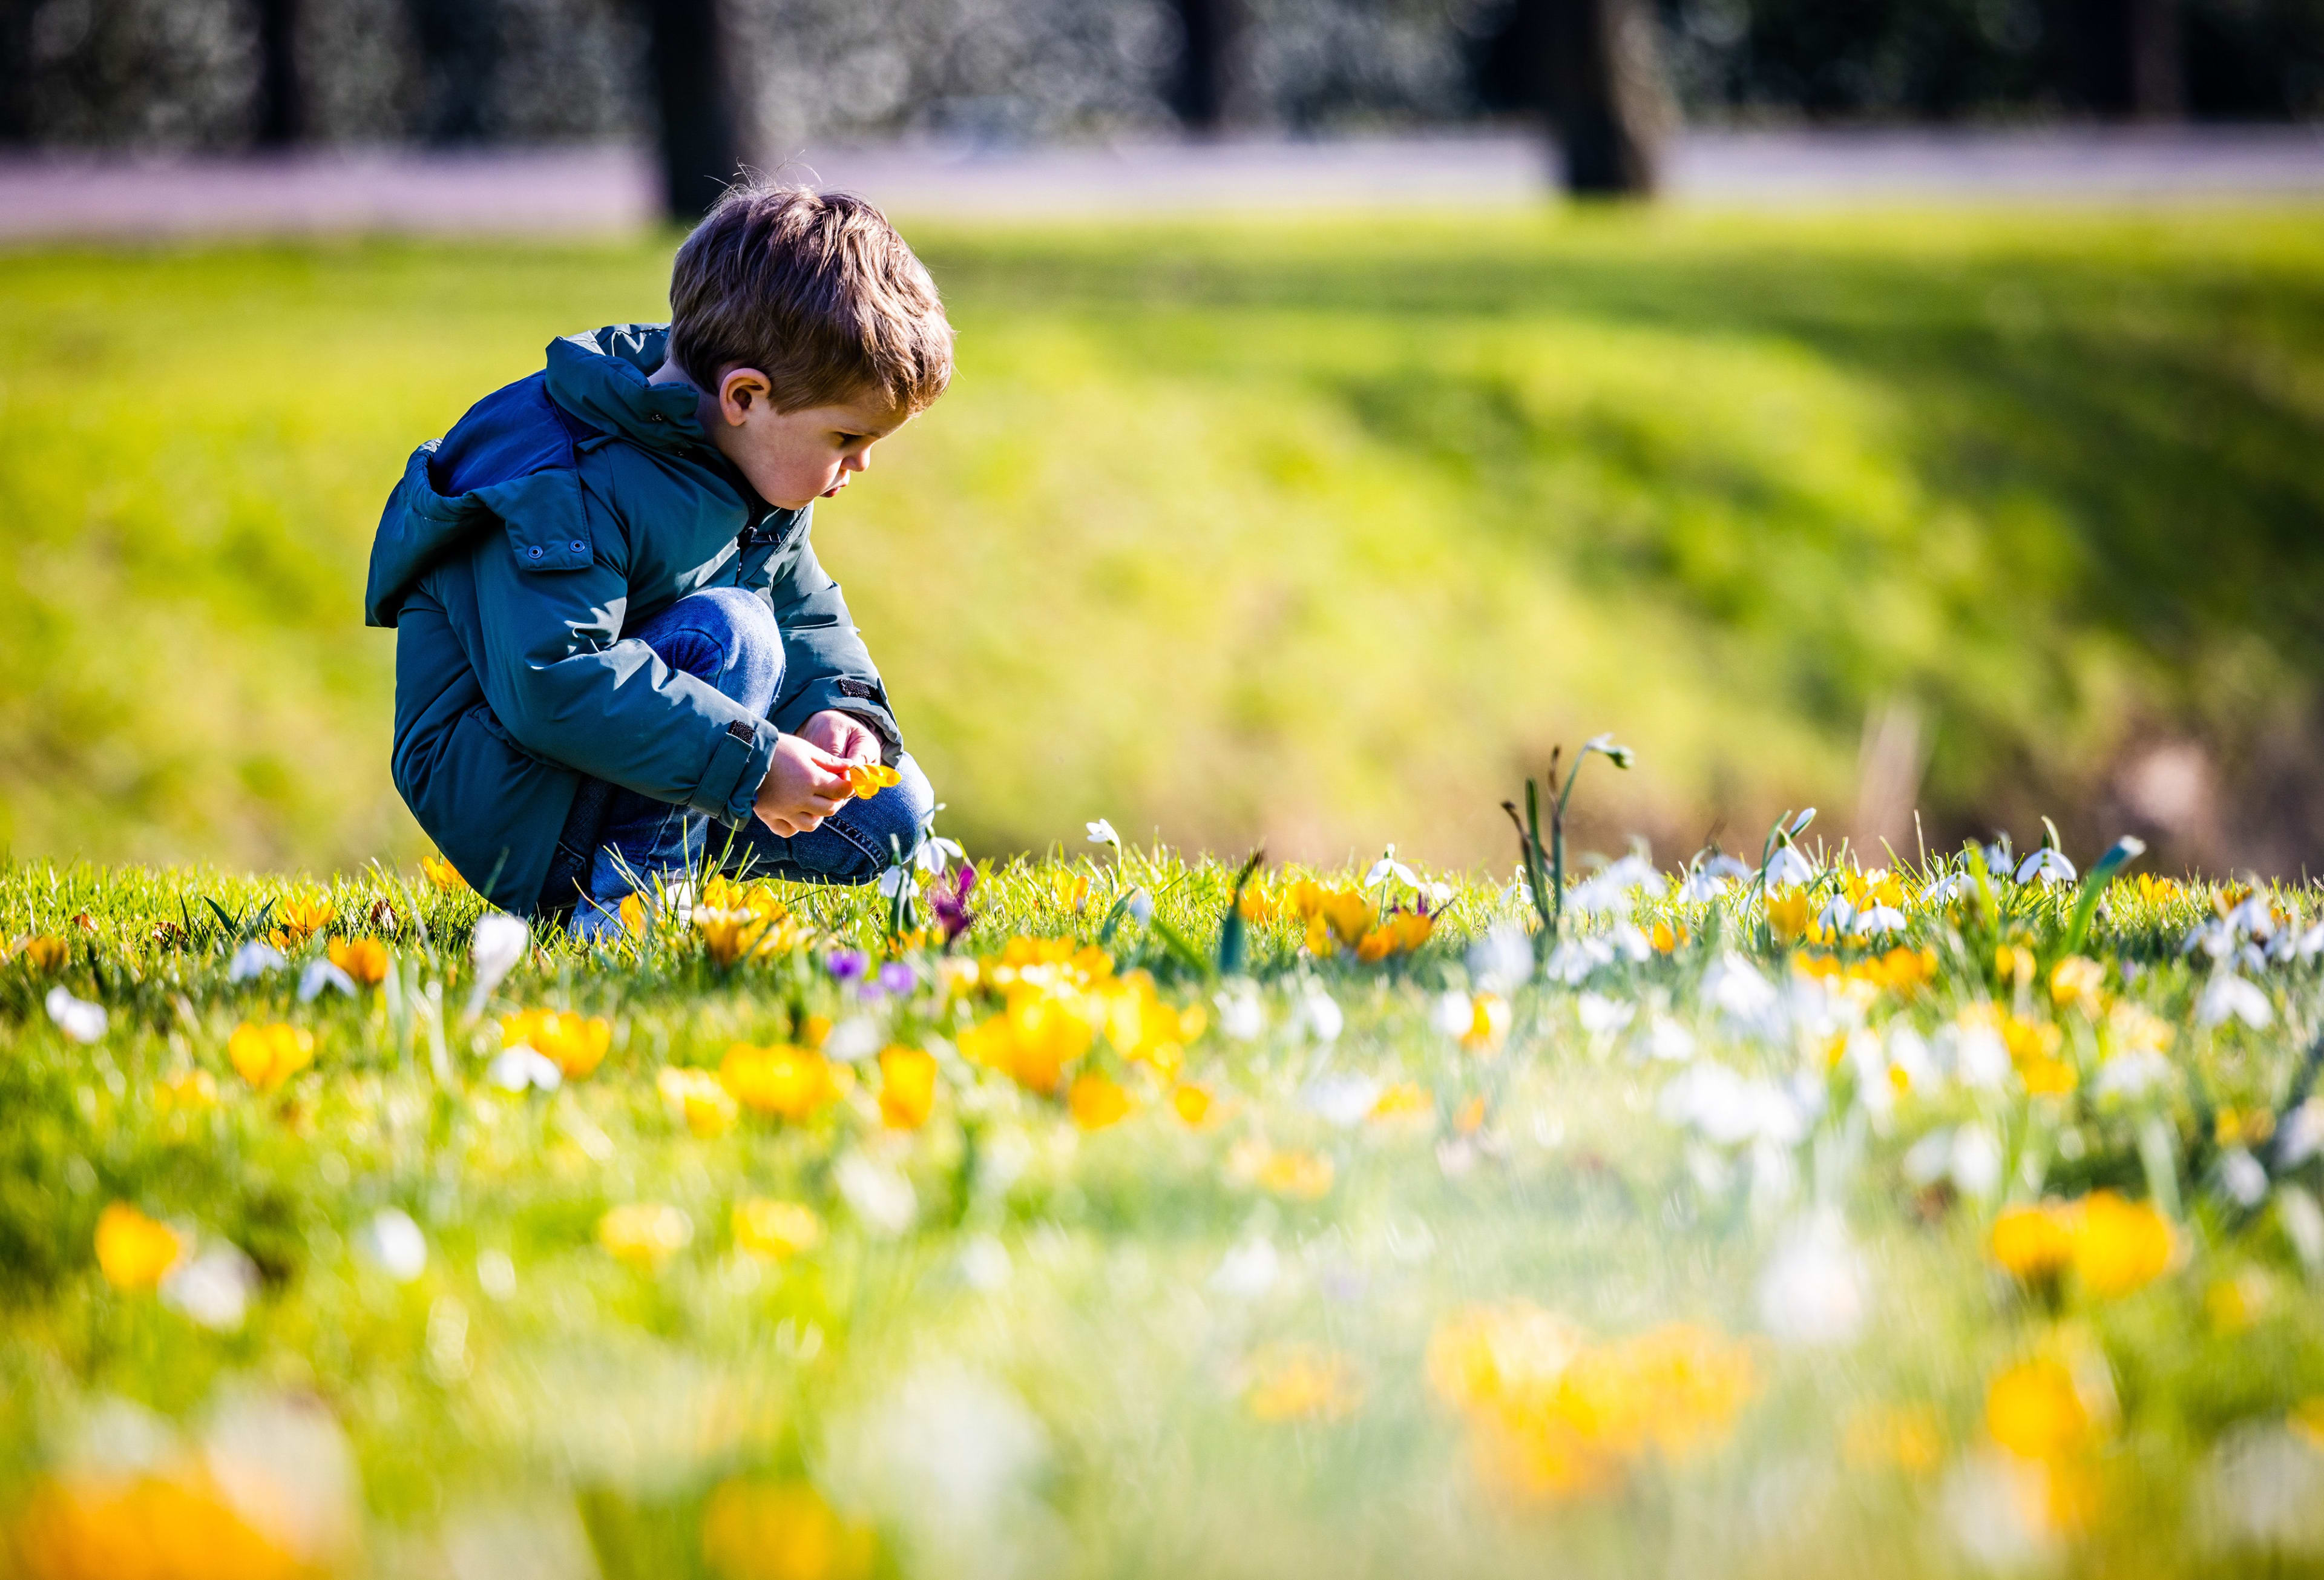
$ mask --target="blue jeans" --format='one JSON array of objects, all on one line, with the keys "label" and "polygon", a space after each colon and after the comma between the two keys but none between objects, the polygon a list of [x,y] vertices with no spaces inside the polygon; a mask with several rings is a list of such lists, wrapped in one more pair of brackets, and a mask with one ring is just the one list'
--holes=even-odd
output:
[{"label": "blue jeans", "polygon": [[[732,875],[847,884],[869,883],[890,864],[898,852],[909,857],[933,815],[933,791],[908,754],[896,764],[900,781],[870,799],[851,801],[811,832],[788,837],[776,836],[757,820],[733,831],[701,813],[594,780],[585,781],[567,836],[592,844],[572,926],[584,938],[613,929],[620,902],[641,885],[682,880],[710,864]],[[642,641],[669,666],[697,677],[754,715],[767,716],[779,694],[784,661],[779,630],[765,602],[755,594],[731,587],[695,592],[623,635]],[[595,836],[575,826],[595,822]]]}]

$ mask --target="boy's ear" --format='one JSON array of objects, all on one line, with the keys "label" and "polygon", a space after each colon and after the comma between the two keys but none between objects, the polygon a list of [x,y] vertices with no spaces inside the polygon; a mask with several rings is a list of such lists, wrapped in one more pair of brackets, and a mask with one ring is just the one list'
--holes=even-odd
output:
[{"label": "boy's ear", "polygon": [[741,426],[753,411],[770,410],[771,382],[761,370],[746,367],[733,367],[721,374],[718,385],[719,406],[724,420],[730,426]]}]

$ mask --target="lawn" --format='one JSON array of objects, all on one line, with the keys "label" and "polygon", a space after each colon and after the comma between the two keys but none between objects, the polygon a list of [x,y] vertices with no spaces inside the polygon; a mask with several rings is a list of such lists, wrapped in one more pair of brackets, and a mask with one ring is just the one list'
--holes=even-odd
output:
[{"label": "lawn", "polygon": [[1996,848],[1886,873],[1825,860],[1812,835],[1766,869],[1618,867],[1570,886],[1549,931],[1526,888],[1413,870],[1236,872],[1150,847],[979,866],[964,934],[872,892],[718,884],[659,895],[610,947],[481,919],[474,895],[383,864],[327,882],[17,863],[0,884],[0,1551],[28,1578],[324,1575],[845,1580],[875,1575],[1861,1575],[2287,1573],[2324,1557],[2324,1242],[2314,1053],[2324,893],[2077,874],[2051,855]]},{"label": "lawn", "polygon": [[[2144,816],[2123,773],[2145,751],[2194,743],[2194,785],[2157,856],[2295,873],[2312,844],[2324,448],[2324,233],[2312,212],[2219,209],[2143,217],[1932,212],[1828,217],[1598,214],[966,229],[907,226],[945,286],[962,335],[955,392],[881,453],[872,477],[819,516],[819,541],[883,664],[909,738],[973,849],[1038,851],[1092,815],[1188,846],[1340,861],[1389,841],[1447,864],[1508,859],[1496,803],[1554,743],[1618,726],[1646,753],[1630,796],[1583,834],[1606,851],[1643,832],[1667,859],[1798,802],[1853,803],[1868,719],[1913,716],[1928,765],[1918,799],[1932,844],[2006,825],[2025,840],[2044,811],[2092,845]],[[367,538],[403,455],[489,389],[533,369],[555,333],[662,312],[669,238],[589,248],[391,244],[0,255],[0,844],[20,855],[340,869],[420,848],[384,774],[392,639],[355,624]],[[1914,852],[1909,820],[1874,832]]]}]

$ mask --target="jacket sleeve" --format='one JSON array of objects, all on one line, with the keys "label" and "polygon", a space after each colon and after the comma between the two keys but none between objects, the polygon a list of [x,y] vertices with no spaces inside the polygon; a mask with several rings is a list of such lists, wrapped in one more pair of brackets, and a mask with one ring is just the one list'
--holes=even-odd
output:
[{"label": "jacket sleeve", "polygon": [[683,804],[738,827],[746,822],[774,753],[779,731],[694,676],[670,668],[641,641],[620,639],[627,604],[628,537],[571,470],[538,473],[478,494],[505,526],[505,534],[487,532],[474,552],[483,651],[476,664],[492,712],[518,745],[543,758],[663,801]]},{"label": "jacket sleeve", "polygon": [[784,684],[770,717],[778,728],[795,732],[813,715],[826,710],[841,710],[861,716],[883,740],[886,760],[892,765],[901,753],[900,735],[881,679],[846,605],[839,585],[821,567],[813,550],[810,527],[803,527],[796,548],[745,572],[744,585],[760,589],[768,598],[781,633],[785,660]]}]

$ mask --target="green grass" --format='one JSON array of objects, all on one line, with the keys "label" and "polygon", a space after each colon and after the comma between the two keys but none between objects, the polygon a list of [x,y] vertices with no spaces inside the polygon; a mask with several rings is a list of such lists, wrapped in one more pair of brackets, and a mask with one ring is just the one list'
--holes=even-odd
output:
[{"label": "green grass", "polygon": [[[2162,738],[2205,742],[2220,800],[2168,854],[2290,872],[2308,854],[2324,485],[2324,234],[2313,212],[2216,209],[2154,216],[1920,213],[1828,218],[1597,214],[1040,228],[912,226],[962,329],[956,386],[819,525],[953,828],[980,850],[1039,849],[1095,814],[1193,846],[1335,858],[1391,840],[1440,860],[1507,859],[1495,805],[1554,743],[1618,726],[1644,753],[1628,800],[1584,832],[1605,846],[1643,829],[1668,854],[1801,801],[1850,802],[1866,716],[1901,698],[1927,718],[1933,750],[1922,800],[1933,835],[2057,814],[2078,843],[2116,833],[2126,815],[2112,774],[2126,753]],[[667,239],[609,247],[366,245],[6,255],[0,274],[0,840],[19,854],[337,868],[417,847],[384,772],[392,639],[355,624],[367,539],[403,455],[571,328],[662,313]]]},{"label": "green grass", "polygon": [[[200,1447],[247,1519],[383,1577],[497,1573],[842,1577],[766,1541],[724,1567],[703,1532],[737,1487],[798,1485],[870,1530],[881,1574],[1514,1574],[1953,1575],[2011,1531],[2075,1574],[2232,1573],[2313,1557],[2308,1526],[2268,1537],[2244,1510],[2278,1493],[2310,1510],[2324,1459],[2282,1423],[2324,1391],[2315,1159],[2279,1168],[2248,1206],[2229,1193],[2236,1124],[2314,1123],[2315,963],[2247,965],[2271,1024],[2198,1020],[2209,975],[2179,942],[2238,897],[2208,888],[2113,889],[2089,941],[2107,999],[2155,1015],[2172,1035],[2160,1081],[2119,1091],[2136,1018],[2054,1004],[2048,976],[2074,892],[1996,882],[1978,901],[1905,901],[1936,978],[1921,992],[1798,997],[1791,1019],[1753,1026],[1711,1003],[1704,974],[1734,949],[1784,984],[1795,951],[1758,946],[1758,901],[1639,900],[1638,922],[1683,928],[1675,949],[1512,992],[1507,1041],[1466,1050],[1435,1025],[1442,995],[1475,987],[1463,947],[1524,901],[1468,881],[1421,948],[1375,966],[1308,951],[1286,871],[1267,873],[1249,958],[1265,1024],[1233,1037],[1207,966],[1232,878],[1219,864],[1132,848],[1122,862],[987,866],[962,959],[985,956],[982,984],[945,993],[934,946],[891,950],[875,893],[782,890],[821,942],[724,968],[674,919],[611,951],[549,938],[473,1015],[467,946],[477,902],[383,867],[311,885],[206,872],[15,864],[0,869],[0,1544],[31,1576],[109,1573],[87,1527],[46,1526],[62,1496],[101,1516],[123,1485],[208,1487],[171,1444]],[[1692,1322],[1750,1378],[1692,1455],[1630,1457],[1606,1484],[1558,1498],[1497,1491],[1462,1415],[1428,1381],[1431,1345],[1479,1302],[1553,1311],[1603,1346]],[[1059,1102],[960,1058],[1004,1004],[990,969],[1012,934],[1097,944],[1104,972],[1151,971],[1163,1003],[1210,1009],[1176,1072],[1217,1098],[1194,1127],[1116,1021],[1067,1071],[1119,1079],[1135,1112],[1084,1132]],[[799,1035],[813,1016],[936,1053],[942,1075],[925,1128],[884,1128],[871,1063],[850,1095],[796,1123],[746,1112],[724,1133],[693,1134],[658,1092],[659,1073]],[[2111,1295],[2080,1276],[2021,1289],[1985,1252],[1997,1207],[2099,1187],[2170,1201],[2173,1257]],[[92,1251],[99,1212],[117,1201],[248,1259],[258,1282],[244,1319],[206,1327],[149,1290],[112,1287]],[[2051,1466],[2094,1488],[2086,1520],[2052,1530],[1989,1483],[2043,1472],[1994,1445],[1987,1392],[2013,1363],[2070,1362],[2089,1420]],[[298,897],[335,906],[327,936],[383,938],[395,964],[386,986],[299,1003],[292,986],[318,935],[276,973],[230,983],[228,956]],[[606,1017],[611,1053],[553,1094],[509,1095],[488,1079],[502,1014],[542,1006]],[[1766,1301],[1784,1247],[1817,1223],[1836,1228],[1856,1318],[1820,1344],[1798,1342]],[[1712,1140],[1669,1116],[1673,1083],[1714,1067],[1789,1091],[1802,1126],[1758,1142]],[[1944,1068],[1966,1027],[2052,1028],[2071,1093],[2029,1095],[2037,1059],[1982,1086]],[[804,1202],[825,1220],[824,1243],[779,1264],[736,1244],[730,1210],[758,1196]],[[628,1266],[598,1243],[601,1215],[639,1202],[678,1208],[693,1238],[659,1262]],[[314,1034],[313,1067],[261,1092],[229,1060],[234,1029],[281,1020]],[[1914,1145],[1963,1123],[1999,1143],[1987,1195],[1912,1174]],[[867,1006],[826,969],[834,944],[908,960],[921,985]],[[161,1533],[168,1575],[217,1573],[216,1502]],[[1327,1401],[1265,1417],[1286,1354],[1341,1369]],[[913,1187],[910,1224],[886,1229],[842,1182],[864,1163]],[[426,1267],[400,1278],[364,1246],[383,1208],[420,1226]],[[68,1041],[42,1007],[57,988],[109,1011],[99,1039]],[[1409,1081],[1420,1109],[1389,1122],[1328,1109]],[[2263,891],[2288,939],[2318,919],[2316,889]],[[1286,1152],[1329,1161],[1320,1191],[1253,1170]],[[1108,918],[1128,883],[1157,896],[1153,925]],[[1300,1030],[1317,992],[1345,1012],[1336,1039]],[[1925,1455],[1884,1455],[1894,1418],[1917,1422]],[[199,1072],[216,1102],[173,1105],[162,1085]],[[1996,975],[1999,944],[2029,947],[2037,976]]]}]

